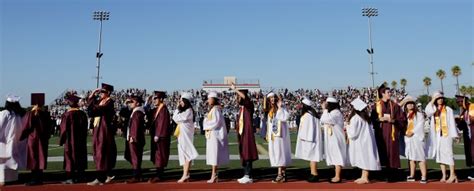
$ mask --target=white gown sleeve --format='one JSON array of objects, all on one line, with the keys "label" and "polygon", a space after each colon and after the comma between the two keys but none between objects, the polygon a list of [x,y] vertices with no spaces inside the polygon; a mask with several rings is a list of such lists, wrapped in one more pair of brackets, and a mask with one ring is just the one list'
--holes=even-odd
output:
[{"label": "white gown sleeve", "polygon": [[363,125],[361,120],[360,117],[356,116],[354,116],[350,121],[349,127],[347,129],[347,134],[349,139],[354,140],[358,138],[360,134],[362,126]]},{"label": "white gown sleeve", "polygon": [[212,130],[217,129],[222,119],[221,118],[219,110],[217,108],[213,108],[211,112],[211,116],[212,116],[210,120],[207,118],[207,114],[203,122],[204,130]]},{"label": "white gown sleeve", "polygon": [[275,118],[276,119],[283,122],[289,121],[288,120],[290,116],[289,112],[285,109],[287,108],[281,108],[279,109],[278,109],[276,113]]},{"label": "white gown sleeve", "polygon": [[193,119],[193,114],[191,109],[187,109],[186,111],[179,113],[179,110],[176,109],[174,112],[173,117],[173,121],[175,121],[177,123],[188,121],[192,121]]}]

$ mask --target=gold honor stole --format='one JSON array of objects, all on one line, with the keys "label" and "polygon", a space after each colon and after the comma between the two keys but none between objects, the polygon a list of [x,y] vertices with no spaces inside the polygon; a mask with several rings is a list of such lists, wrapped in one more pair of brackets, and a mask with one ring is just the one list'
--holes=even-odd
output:
[{"label": "gold honor stole", "polygon": [[[383,117],[382,104],[383,101],[381,99],[378,103],[377,101],[376,107],[376,111],[378,114],[379,119]],[[395,128],[393,123],[392,126],[391,135],[392,141],[395,141]],[[391,100],[390,102],[389,100],[390,108],[390,115],[392,119],[393,107]]]},{"label": "gold honor stole", "polygon": [[181,123],[178,123],[176,128],[174,132],[174,136],[177,137],[179,136],[180,132]]},{"label": "gold honor stole", "polygon": [[441,130],[440,134],[444,137],[447,137],[448,135],[447,118],[447,113],[446,108],[444,105],[439,116],[435,116],[435,128],[436,132],[437,132]]},{"label": "gold honor stole", "polygon": [[[95,117],[94,116],[94,120],[93,124],[94,128],[97,128],[99,126],[101,119],[101,117],[99,116]],[[99,106],[105,105],[105,103],[111,98],[109,97],[105,99],[101,101],[100,100]]]},{"label": "gold honor stole", "polygon": [[242,105],[241,108],[239,119],[239,135],[242,135],[244,126],[244,117],[243,119],[244,108]]},{"label": "gold honor stole", "polygon": [[[209,112],[207,116],[207,120],[209,121],[213,119],[212,112],[213,112],[215,108],[213,107]],[[206,129],[205,134],[206,139],[210,139],[211,134],[211,130],[207,130]]]},{"label": "gold honor stole", "polygon": [[408,122],[408,126],[406,132],[407,135],[411,133],[413,133],[414,127],[414,119],[410,119],[409,117]]},{"label": "gold honor stole", "polygon": [[[470,103],[469,106],[469,107],[468,113],[470,114],[468,114],[470,118],[474,118],[474,103]],[[473,119],[472,121],[471,119],[471,123],[474,123]]]}]

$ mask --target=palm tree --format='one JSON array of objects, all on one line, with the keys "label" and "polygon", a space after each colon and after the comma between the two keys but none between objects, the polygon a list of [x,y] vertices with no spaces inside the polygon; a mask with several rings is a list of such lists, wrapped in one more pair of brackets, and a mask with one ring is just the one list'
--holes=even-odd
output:
[{"label": "palm tree", "polygon": [[391,82],[392,89],[396,89],[397,87],[397,80],[396,82],[395,80]]},{"label": "palm tree", "polygon": [[400,81],[400,83],[403,89],[405,90],[405,88],[407,84],[407,80],[404,78],[403,77]]},{"label": "palm tree", "polygon": [[388,87],[388,82],[384,81],[383,84],[385,87]]},{"label": "palm tree", "polygon": [[424,85],[427,89],[427,95],[429,95],[429,87],[431,84],[431,78],[427,77],[426,76],[423,80]]},{"label": "palm tree", "polygon": [[437,77],[440,79],[441,83],[441,91],[444,92],[443,81],[443,80],[446,76],[446,74],[444,70],[440,69],[436,72]]},{"label": "palm tree", "polygon": [[451,70],[452,74],[456,79],[456,83],[457,93],[459,93],[459,84],[458,77],[462,74],[461,69],[459,66],[456,65],[452,67]]},{"label": "palm tree", "polygon": [[468,87],[467,87],[463,85],[460,87],[460,94],[463,95],[468,95],[470,93]]}]

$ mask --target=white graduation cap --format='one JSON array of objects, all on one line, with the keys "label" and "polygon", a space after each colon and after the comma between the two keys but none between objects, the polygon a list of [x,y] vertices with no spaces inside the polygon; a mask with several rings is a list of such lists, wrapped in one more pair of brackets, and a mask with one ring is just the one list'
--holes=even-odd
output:
[{"label": "white graduation cap", "polygon": [[14,103],[15,102],[19,102],[21,98],[21,97],[13,95],[9,94],[11,95],[7,95],[7,97],[6,101]]},{"label": "white graduation cap", "polygon": [[302,103],[308,106],[312,106],[313,104],[313,102],[306,97],[304,97],[302,101]]},{"label": "white graduation cap", "polygon": [[271,92],[268,94],[267,93],[267,98],[275,96],[275,93]]},{"label": "white graduation cap", "polygon": [[193,95],[191,93],[187,92],[182,92],[181,94],[181,98],[188,99],[186,100],[192,101],[193,97]]},{"label": "white graduation cap", "polygon": [[213,91],[209,92],[207,97],[210,98],[218,98],[218,96],[217,92]]},{"label": "white graduation cap", "polygon": [[360,111],[361,111],[367,107],[367,104],[358,97],[359,98],[357,98],[351,102],[352,107],[353,106],[355,110]]},{"label": "white graduation cap", "polygon": [[337,99],[336,99],[333,97],[328,97],[326,100],[326,102],[333,103],[338,103]]}]

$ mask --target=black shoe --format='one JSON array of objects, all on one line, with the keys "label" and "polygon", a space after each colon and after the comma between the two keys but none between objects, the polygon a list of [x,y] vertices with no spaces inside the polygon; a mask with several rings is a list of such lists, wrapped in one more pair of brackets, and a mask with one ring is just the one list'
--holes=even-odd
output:
[{"label": "black shoe", "polygon": [[31,181],[26,183],[25,182],[25,186],[36,186],[44,184],[40,181]]},{"label": "black shoe", "polygon": [[319,176],[317,175],[310,175],[310,176],[307,181],[310,182],[315,183],[313,182],[318,182],[319,180]]},{"label": "black shoe", "polygon": [[342,183],[342,179],[339,179],[339,181],[335,181],[335,182],[331,180],[329,180],[329,183],[333,184]]},{"label": "black shoe", "polygon": [[274,183],[282,183],[286,182],[286,176],[284,175],[279,175],[274,179],[271,181]]}]

